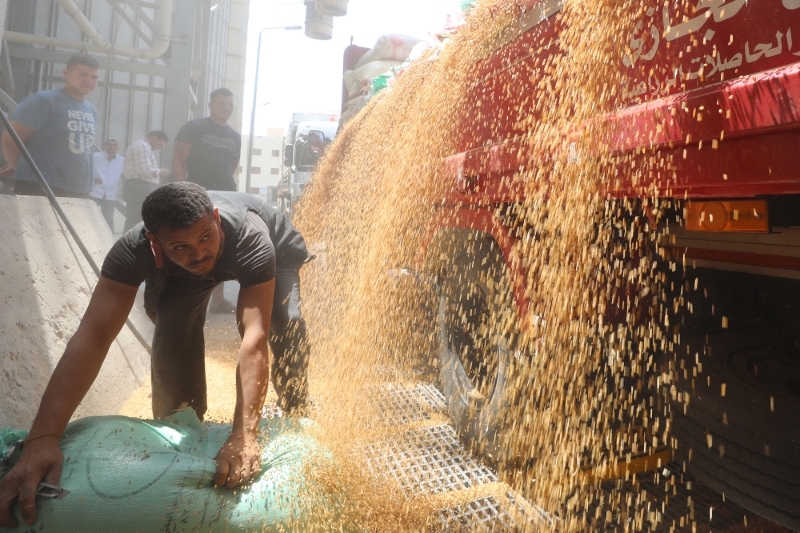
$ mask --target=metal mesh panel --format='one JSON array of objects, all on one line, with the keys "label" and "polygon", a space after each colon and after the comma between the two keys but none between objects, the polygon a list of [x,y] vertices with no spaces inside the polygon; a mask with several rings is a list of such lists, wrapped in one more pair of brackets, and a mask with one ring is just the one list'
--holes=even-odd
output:
[{"label": "metal mesh panel", "polygon": [[284,414],[281,408],[277,406],[276,402],[273,401],[266,404],[262,409],[262,418],[280,418],[284,416]]},{"label": "metal mesh panel", "polygon": [[455,507],[443,510],[439,516],[437,530],[450,533],[461,532],[490,531],[511,531],[519,528],[494,496],[483,497]]},{"label": "metal mesh panel", "polygon": [[[380,441],[360,445],[352,452],[372,475],[393,480],[405,496],[424,494],[440,494],[472,488],[487,483],[495,483],[499,480],[493,472],[473,458],[462,446],[453,427],[447,424],[417,429],[411,429]],[[537,524],[553,522],[549,515],[509,490],[499,497],[492,495],[480,497],[453,507],[442,509],[432,518],[430,530],[448,532],[503,531],[535,531]],[[383,424],[394,427],[431,419],[431,413],[442,413],[447,411],[445,398],[437,388],[429,384],[419,384],[412,387],[389,383],[370,389],[368,396]],[[273,418],[285,416],[273,400],[262,409],[262,418]]]},{"label": "metal mesh panel", "polygon": [[446,404],[444,396],[433,385],[418,385],[412,388],[391,384],[386,384],[372,390],[371,401],[377,405],[380,421],[385,424],[389,421],[394,425],[417,421],[431,419],[430,412],[446,412]]},{"label": "metal mesh panel", "polygon": [[497,481],[496,475],[467,454],[459,442],[454,429],[448,425],[440,425],[421,429],[411,430],[380,443],[368,444],[357,453],[365,459],[367,469],[374,474],[393,478],[404,493],[409,495],[421,492],[431,494],[467,489],[475,485]]}]

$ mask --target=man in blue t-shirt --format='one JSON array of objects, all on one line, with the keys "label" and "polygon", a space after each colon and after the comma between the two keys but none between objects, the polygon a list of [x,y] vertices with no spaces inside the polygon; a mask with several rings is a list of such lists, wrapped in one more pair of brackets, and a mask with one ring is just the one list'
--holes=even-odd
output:
[{"label": "man in blue t-shirt", "polygon": [[[96,109],[85,99],[97,87],[99,64],[93,57],[78,54],[71,57],[63,71],[65,82],[64,87],[39,92],[27,97],[10,116],[11,125],[22,140],[45,179],[57,196],[88,197],[92,187],[92,153],[95,140]],[[19,195],[44,195],[43,190],[36,176],[7,131],[0,137],[0,144],[7,163],[14,169],[15,193]]]}]

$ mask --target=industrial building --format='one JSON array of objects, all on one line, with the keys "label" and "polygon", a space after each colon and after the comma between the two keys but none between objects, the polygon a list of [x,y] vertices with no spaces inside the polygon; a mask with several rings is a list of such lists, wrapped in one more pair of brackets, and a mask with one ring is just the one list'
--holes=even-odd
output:
[{"label": "industrial building", "polygon": [[[101,66],[101,80],[97,89],[88,99],[98,110],[96,145],[100,148],[105,138],[117,139],[122,149],[154,129],[165,130],[172,140],[186,120],[207,116],[207,97],[214,88],[225,86],[233,91],[236,103],[243,101],[246,38],[249,0],[161,0],[157,2],[138,0],[0,0],[0,20],[4,29],[0,65],[0,104],[9,112],[22,99],[35,92],[61,86],[61,72],[70,55],[80,51],[96,56]],[[229,123],[237,132],[242,130],[242,106],[238,104]],[[172,158],[172,142],[162,149],[161,164],[168,168]]]}]

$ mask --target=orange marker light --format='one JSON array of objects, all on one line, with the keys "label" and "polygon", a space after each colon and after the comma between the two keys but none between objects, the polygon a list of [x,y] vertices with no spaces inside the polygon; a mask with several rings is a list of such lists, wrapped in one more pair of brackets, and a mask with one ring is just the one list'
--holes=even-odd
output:
[{"label": "orange marker light", "polygon": [[721,200],[719,201],[690,201],[686,203],[685,211],[686,219],[686,229],[692,231],[722,232],[759,233],[769,233],[768,208],[766,200]]}]

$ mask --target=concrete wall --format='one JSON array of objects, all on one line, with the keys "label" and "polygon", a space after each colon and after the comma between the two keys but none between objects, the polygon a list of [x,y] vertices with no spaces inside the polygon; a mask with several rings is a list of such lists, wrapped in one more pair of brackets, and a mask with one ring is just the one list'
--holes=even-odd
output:
[{"label": "concrete wall", "polygon": [[[69,339],[76,329],[98,279],[46,198],[0,196],[0,328],[0,424],[27,429],[35,416],[42,393]],[[112,346],[97,380],[76,412],[76,417],[116,413],[125,401],[149,376],[149,355],[126,326]],[[95,203],[89,200],[60,199],[65,211],[98,264],[102,264],[103,257],[115,240]],[[152,324],[141,309],[141,296],[130,315],[147,339],[152,338]]]}]

